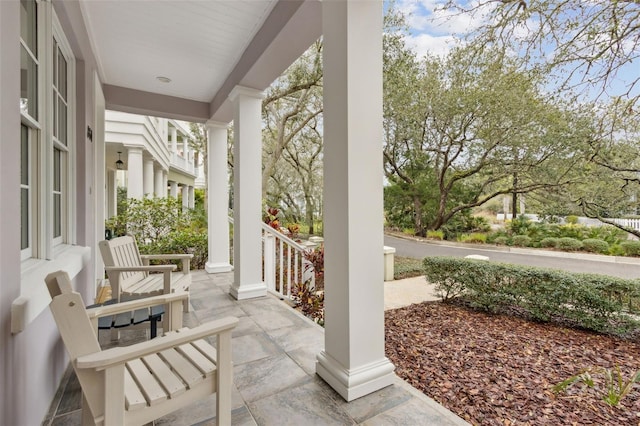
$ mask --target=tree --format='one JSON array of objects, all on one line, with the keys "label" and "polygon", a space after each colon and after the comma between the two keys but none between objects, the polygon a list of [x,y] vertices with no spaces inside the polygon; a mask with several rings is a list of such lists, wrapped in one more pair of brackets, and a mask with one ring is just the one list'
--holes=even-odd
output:
[{"label": "tree", "polygon": [[469,33],[467,39],[479,53],[486,48],[507,49],[522,58],[527,67],[538,67],[554,76],[560,91],[569,89],[579,92],[588,92],[590,98],[602,96],[619,98],[629,108],[635,109],[640,96],[640,76],[634,63],[640,56],[640,3],[636,0],[598,1],[587,2],[578,0],[483,0],[473,3],[455,0],[448,0],[444,7],[459,14],[469,14],[477,22],[483,22],[477,29]]},{"label": "tree", "polygon": [[580,146],[583,140],[572,116],[552,99],[546,99],[539,90],[540,78],[536,72],[525,72],[518,69],[518,64],[498,50],[486,50],[480,55],[472,48],[455,48],[446,58],[428,57],[420,64],[398,39],[390,38],[385,47],[386,69],[393,70],[385,75],[385,171],[391,187],[386,192],[397,202],[403,196],[412,198],[412,206],[396,207],[412,213],[414,229],[421,236],[428,229],[439,229],[453,217],[503,194],[521,194],[569,184],[574,178],[572,171],[583,156]]},{"label": "tree", "polygon": [[317,41],[269,88],[262,107],[265,126],[263,130],[263,196],[271,206],[279,206],[287,219],[297,222],[303,215],[312,234],[316,213],[319,209],[322,177],[321,167],[322,153],[321,121],[322,115],[322,41]]}]

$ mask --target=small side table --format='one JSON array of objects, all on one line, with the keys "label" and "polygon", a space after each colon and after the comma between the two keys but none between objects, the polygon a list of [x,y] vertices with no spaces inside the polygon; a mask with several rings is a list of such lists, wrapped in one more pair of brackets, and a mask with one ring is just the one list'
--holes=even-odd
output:
[{"label": "small side table", "polygon": [[[122,313],[114,315],[109,315],[98,318],[98,330],[103,329],[108,330],[114,328],[121,328],[142,323],[146,321],[150,321],[150,338],[152,339],[157,336],[157,323],[161,320],[164,313],[164,305],[159,305],[148,308],[142,308],[134,311]],[[89,305],[87,308],[91,308],[118,303],[117,300],[113,299],[100,304]]]}]

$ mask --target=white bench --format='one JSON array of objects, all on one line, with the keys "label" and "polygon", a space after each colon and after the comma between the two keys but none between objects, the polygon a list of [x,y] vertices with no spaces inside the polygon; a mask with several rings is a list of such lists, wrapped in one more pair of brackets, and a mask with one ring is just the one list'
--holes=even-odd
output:
[{"label": "white bench", "polygon": [[[99,242],[99,247],[112,290],[112,298],[122,301],[180,291],[188,292],[191,284],[190,263],[193,254],[174,254],[140,255],[134,236],[128,235]],[[177,265],[149,265],[149,261],[154,259],[167,260],[181,260],[182,272],[171,273],[176,270]],[[187,297],[184,303],[184,311],[189,312],[189,301]],[[162,272],[154,274],[149,272]]]}]

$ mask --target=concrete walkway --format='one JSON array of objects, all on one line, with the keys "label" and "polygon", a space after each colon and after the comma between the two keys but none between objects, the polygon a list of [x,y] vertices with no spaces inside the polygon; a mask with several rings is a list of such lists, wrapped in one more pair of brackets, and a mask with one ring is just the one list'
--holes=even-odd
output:
[{"label": "concrete walkway", "polygon": [[410,305],[427,301],[435,301],[440,299],[437,295],[433,285],[427,282],[424,276],[420,276],[399,280],[389,281],[384,283],[384,302],[385,310],[395,309]]}]

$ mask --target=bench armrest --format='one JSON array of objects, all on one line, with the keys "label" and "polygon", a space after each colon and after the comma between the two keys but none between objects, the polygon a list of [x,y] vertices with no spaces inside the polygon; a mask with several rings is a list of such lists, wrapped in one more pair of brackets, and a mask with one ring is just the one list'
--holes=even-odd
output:
[{"label": "bench armrest", "polygon": [[169,272],[173,271],[177,269],[177,265],[148,265],[144,266],[105,266],[105,271],[122,272]]},{"label": "bench armrest", "polygon": [[194,255],[192,254],[148,254],[139,256],[143,259],[160,260],[185,259],[192,259]]},{"label": "bench armrest", "polygon": [[238,323],[238,318],[234,317],[226,317],[221,319],[209,322],[196,327],[192,329],[185,329],[179,330],[169,335],[125,347],[117,347],[76,358],[76,366],[83,369],[88,368],[99,370],[103,370],[119,364],[167,349],[201,339],[208,336],[230,332]]},{"label": "bench armrest", "polygon": [[96,307],[87,309],[86,312],[90,319],[126,312],[130,312],[139,309],[159,305],[171,303],[177,301],[181,303],[183,299],[188,299],[189,295],[185,292],[175,292],[173,293],[160,295],[138,299],[130,301]]}]

